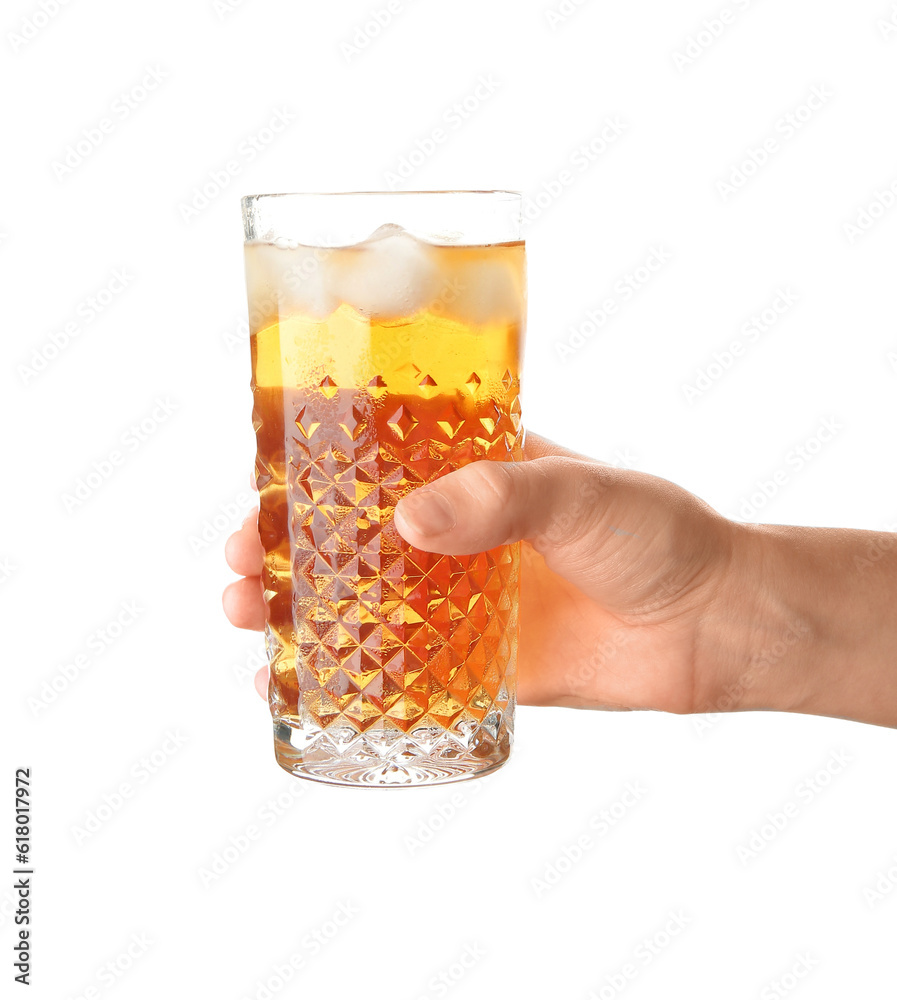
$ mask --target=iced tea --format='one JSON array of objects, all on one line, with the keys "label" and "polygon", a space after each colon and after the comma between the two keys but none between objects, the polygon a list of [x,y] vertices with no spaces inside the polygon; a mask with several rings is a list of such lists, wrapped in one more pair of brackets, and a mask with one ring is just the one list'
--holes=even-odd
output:
[{"label": "iced tea", "polygon": [[263,579],[268,612],[266,635],[271,673],[269,691],[278,761],[294,774],[350,784],[415,784],[449,780],[492,769],[506,759],[510,748],[515,690],[519,554],[517,544],[462,558],[425,553],[403,541],[392,522],[397,500],[419,486],[475,460],[519,460],[522,435],[519,397],[525,287],[523,242],[471,245],[428,242],[389,224],[358,244],[329,248],[253,240],[246,243],[261,536],[266,555]]}]

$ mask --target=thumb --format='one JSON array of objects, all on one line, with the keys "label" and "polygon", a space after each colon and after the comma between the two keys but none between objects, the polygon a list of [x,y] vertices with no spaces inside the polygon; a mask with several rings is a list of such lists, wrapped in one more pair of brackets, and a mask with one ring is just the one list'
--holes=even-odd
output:
[{"label": "thumb", "polygon": [[400,501],[395,512],[395,523],[401,535],[413,545],[424,550],[454,555],[472,554],[524,539],[547,545],[560,542],[576,527],[593,520],[601,490],[593,463],[566,458],[546,457],[522,463],[475,462],[420,488]]},{"label": "thumb", "polygon": [[453,555],[472,554],[525,539],[543,556],[549,568],[610,609],[628,613],[661,606],[697,581],[718,550],[726,520],[690,493],[659,477],[570,457],[551,456],[518,463],[479,461],[451,473],[403,498],[396,507],[395,524],[400,534],[417,549]]}]

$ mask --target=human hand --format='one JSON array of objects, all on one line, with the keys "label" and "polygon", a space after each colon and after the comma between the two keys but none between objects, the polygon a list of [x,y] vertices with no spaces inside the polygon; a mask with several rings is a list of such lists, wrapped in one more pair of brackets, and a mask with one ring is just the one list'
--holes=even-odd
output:
[{"label": "human hand", "polygon": [[[396,506],[395,527],[410,544],[427,551],[463,555],[522,540],[518,699],[521,704],[620,709],[654,709],[678,713],[770,709],[828,715],[897,727],[897,614],[897,535],[887,532],[740,524],[728,520],[682,488],[649,474],[610,467],[572,452],[529,434],[522,463],[476,462],[416,490]],[[265,610],[260,577],[264,556],[254,517],[227,541],[226,555],[231,568],[244,577],[224,590],[224,610],[234,626],[263,630]],[[266,694],[266,669],[255,678],[259,693]]]},{"label": "human hand", "polygon": [[[696,672],[702,617],[709,612],[730,556],[732,525],[701,501],[675,485],[647,474],[613,468],[574,454],[534,435],[528,435],[523,464],[479,462],[448,475],[399,502],[395,525],[406,540],[421,549],[461,555],[523,539],[518,692],[520,704],[623,708],[653,708],[678,712],[693,711],[705,682]],[[266,618],[260,578],[264,556],[253,517],[227,542],[226,555],[231,568],[245,578],[227,587],[224,599],[226,614],[239,627],[262,630]],[[266,688],[266,670],[255,679],[261,693]]]}]

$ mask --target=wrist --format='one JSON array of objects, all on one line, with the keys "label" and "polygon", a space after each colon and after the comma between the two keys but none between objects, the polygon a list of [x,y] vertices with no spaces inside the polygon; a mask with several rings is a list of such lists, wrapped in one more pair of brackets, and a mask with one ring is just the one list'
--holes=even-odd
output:
[{"label": "wrist", "polygon": [[729,522],[730,551],[708,610],[701,620],[698,665],[698,675],[703,681],[696,685],[696,711],[713,713],[746,710],[811,711],[813,653],[824,640],[821,623],[803,593],[792,586],[794,573],[774,526]]},{"label": "wrist", "polygon": [[702,628],[706,640],[702,645],[703,671],[710,681],[705,685],[698,711],[726,711],[760,709],[809,713],[897,727],[897,535],[885,532],[730,523],[730,555]]}]

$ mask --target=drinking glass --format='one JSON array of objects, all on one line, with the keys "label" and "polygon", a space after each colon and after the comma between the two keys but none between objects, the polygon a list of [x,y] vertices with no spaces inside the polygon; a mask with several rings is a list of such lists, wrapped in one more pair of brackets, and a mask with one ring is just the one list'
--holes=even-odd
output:
[{"label": "drinking glass", "polygon": [[512,742],[518,629],[519,545],[508,545],[468,556],[437,555],[413,548],[399,535],[392,519],[397,502],[409,492],[473,461],[519,462],[523,435],[519,397],[525,317],[525,262],[519,194],[502,191],[253,195],[242,200],[250,326],[260,535],[265,553],[263,584],[267,610],[266,643],[270,669],[269,695],[277,762],[294,775],[344,785],[387,786],[433,784],[485,774],[506,762]]}]

